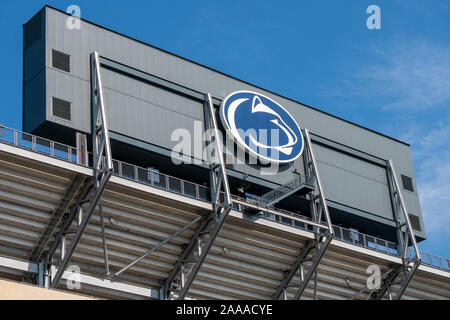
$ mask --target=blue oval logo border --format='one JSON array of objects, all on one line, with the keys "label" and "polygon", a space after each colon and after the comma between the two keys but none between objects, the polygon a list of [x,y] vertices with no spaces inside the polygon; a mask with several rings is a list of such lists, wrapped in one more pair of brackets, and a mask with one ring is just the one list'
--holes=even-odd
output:
[{"label": "blue oval logo border", "polygon": [[[231,93],[223,99],[220,108],[220,115],[221,121],[225,128],[230,131],[235,139],[238,146],[239,146],[253,155],[268,161],[279,163],[289,163],[294,161],[302,155],[304,147],[304,139],[300,127],[292,115],[282,106],[271,98],[257,92],[246,90],[239,90]],[[291,123],[295,124],[295,130],[292,130],[288,127],[297,139],[293,147],[300,143],[301,143],[300,149],[294,155],[287,159],[282,160],[271,157],[268,157],[259,153],[252,149],[232,127],[229,122],[228,116],[226,114],[230,106],[230,104],[237,100],[236,96],[244,93],[246,94],[252,95],[254,100],[258,96],[260,103],[263,100],[268,100],[281,110],[284,115],[288,117]],[[281,121],[287,126],[278,112],[277,114]],[[254,128],[258,130],[262,128]],[[297,134],[293,133],[297,130]],[[240,103],[236,108],[239,107]]]}]

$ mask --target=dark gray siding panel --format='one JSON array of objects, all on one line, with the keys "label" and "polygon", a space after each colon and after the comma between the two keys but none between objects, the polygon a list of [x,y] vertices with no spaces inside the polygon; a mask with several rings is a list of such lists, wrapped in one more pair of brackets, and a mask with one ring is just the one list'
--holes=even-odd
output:
[{"label": "dark gray siding panel", "polygon": [[[176,143],[171,141],[171,133],[175,130],[181,128],[186,129],[192,134],[194,131],[194,124],[195,118],[156,104],[154,102],[142,100],[135,97],[124,94],[120,92],[105,88],[104,93],[108,121],[110,130],[137,139],[157,145],[170,150]],[[171,93],[165,91],[166,98],[170,100]],[[191,102],[186,99],[186,103]],[[200,103],[197,108],[201,108]],[[175,100],[180,97],[174,97]],[[133,122],[133,126],[129,125]],[[201,121],[201,119],[196,120]]]},{"label": "dark gray siding panel", "polygon": [[193,119],[203,121],[203,105],[193,100],[157,87],[139,80],[134,79],[125,75],[103,68],[102,67],[101,74],[102,72],[103,87],[117,93],[122,96],[136,97],[138,99],[164,109],[168,109],[177,113],[185,115]]},{"label": "dark gray siding panel", "polygon": [[45,54],[46,50],[45,45],[45,11],[43,10],[38,13],[23,26],[23,47],[24,47],[23,62],[23,130],[29,132],[33,130],[45,120]]},{"label": "dark gray siding panel", "polygon": [[37,128],[41,124],[45,121],[45,109],[46,111],[45,103],[46,99],[45,94],[46,93],[45,86],[45,74],[44,70],[26,84],[25,88],[24,99],[24,117],[23,130],[26,132],[30,132]]},{"label": "dark gray siding panel", "polygon": [[194,132],[194,121],[198,121],[203,128],[203,104],[183,96],[156,87],[150,84],[144,82],[110,70],[102,68],[102,75],[105,101],[109,126],[112,131],[140,140],[151,143],[170,150],[177,142],[171,140],[171,133],[177,129],[187,129],[193,138]]},{"label": "dark gray siding panel", "polygon": [[[53,68],[47,68],[47,100],[46,98],[47,111],[46,116],[48,120],[63,125],[71,127],[83,132],[90,132],[90,85],[88,81],[81,80],[73,77],[69,74],[63,71]],[[69,121],[54,116],[52,110],[52,98],[54,97],[67,101],[71,103],[71,120]]]},{"label": "dark gray siding panel", "polygon": [[386,172],[385,168],[367,162],[315,144],[314,148],[319,167],[320,173],[327,198],[335,202],[377,215],[384,218],[393,219],[388,189]]},{"label": "dark gray siding panel", "polygon": [[45,68],[45,43],[44,39],[39,39],[41,40],[36,41],[29,47],[25,50],[24,55],[24,75],[25,77],[24,82],[25,84],[32,80],[38,73],[42,72]]}]

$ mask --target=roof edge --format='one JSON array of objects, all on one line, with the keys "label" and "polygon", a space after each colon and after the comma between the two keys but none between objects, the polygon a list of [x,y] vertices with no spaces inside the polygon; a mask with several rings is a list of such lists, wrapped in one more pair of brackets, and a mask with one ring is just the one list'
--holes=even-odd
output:
[{"label": "roof edge", "polygon": [[[295,103],[300,104],[311,109],[334,118],[345,122],[363,129],[381,136],[410,147],[410,144],[395,138],[361,125],[324,111],[301,102],[277,93],[246,81],[225,73],[179,55],[155,46],[145,42],[124,34],[113,30],[107,27],[105,27],[83,18],[79,19],[83,21],[98,27],[142,44],[153,48],[165,53],[202,67],[225,76],[244,83],[277,96],[288,100]],[[42,9],[47,8],[52,9],[64,14],[69,15],[68,13],[60,9],[54,7],[50,5],[46,4],[43,8],[38,11],[39,13]]]}]

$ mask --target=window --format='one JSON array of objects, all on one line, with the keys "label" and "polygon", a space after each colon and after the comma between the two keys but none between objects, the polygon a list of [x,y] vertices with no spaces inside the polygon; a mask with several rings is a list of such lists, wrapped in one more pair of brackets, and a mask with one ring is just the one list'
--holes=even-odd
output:
[{"label": "window", "polygon": [[404,189],[408,191],[414,192],[413,184],[412,179],[413,178],[403,175],[401,175],[402,182],[403,186]]},{"label": "window", "polygon": [[71,103],[67,101],[53,97],[52,106],[52,114],[56,117],[66,120],[70,121],[71,119]]},{"label": "window", "polygon": [[52,50],[52,66],[55,68],[62,70],[66,72],[70,72],[70,55],[54,50]]}]

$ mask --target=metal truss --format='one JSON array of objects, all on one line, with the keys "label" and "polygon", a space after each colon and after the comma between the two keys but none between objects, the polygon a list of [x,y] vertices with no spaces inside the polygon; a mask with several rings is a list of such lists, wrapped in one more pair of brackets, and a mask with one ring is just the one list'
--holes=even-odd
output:
[{"label": "metal truss", "polygon": [[159,243],[140,257],[134,260],[126,266],[114,274],[114,277],[119,277],[122,273],[130,268],[139,262],[158,249],[163,246],[171,240],[179,235],[193,225],[201,220],[201,217],[197,217],[197,218],[190,222],[189,223],[178,230],[176,232]]},{"label": "metal truss", "polygon": [[[90,57],[91,77],[91,96],[92,118],[93,154],[93,174],[92,180],[85,184],[78,197],[75,203],[71,208],[69,213],[62,222],[59,231],[49,249],[43,261],[47,274],[46,285],[52,288],[56,288],[65,270],[68,265],[86,227],[94,211],[109,180],[113,170],[110,142],[104,103],[100,67],[99,56],[97,52],[93,52]],[[60,262],[58,265],[56,274],[48,276],[49,265],[52,261],[53,255],[58,247],[60,247]],[[77,218],[76,228],[75,232],[70,230],[72,223]],[[66,245],[67,240],[66,235],[72,235],[72,239],[68,247]],[[105,260],[107,264],[106,244],[105,246]],[[104,238],[104,227],[102,229]]]},{"label": "metal truss", "polygon": [[[91,290],[100,292],[109,291],[121,292],[121,293],[134,295],[142,298],[159,299],[159,291],[151,288],[141,286],[123,282],[107,280],[94,276],[81,273],[78,279],[80,284],[88,286],[92,288]],[[7,273],[16,274],[27,274],[35,276],[39,276],[40,280],[44,279],[45,272],[42,263],[35,263],[14,258],[8,257],[0,256],[0,268],[3,268]],[[62,277],[62,281],[73,281],[73,273],[65,271]],[[51,273],[56,273],[57,269],[53,266],[51,268]],[[44,285],[41,280],[39,284],[42,287]]]},{"label": "metal truss", "polygon": [[[400,300],[411,280],[414,274],[421,263],[421,255],[418,249],[417,244],[406,207],[402,192],[399,184],[392,160],[387,160],[387,177],[394,217],[396,222],[398,239],[398,249],[399,253],[402,257],[403,265],[395,267],[394,271],[384,280],[380,289],[371,295],[371,299],[381,300],[387,291],[389,294],[389,298],[393,298],[395,300]],[[391,297],[391,286],[399,283],[400,286],[395,297]],[[409,258],[408,253],[410,244],[412,244],[414,251],[414,256]],[[401,279],[396,282],[397,276],[402,274]]]},{"label": "metal truss", "polygon": [[[308,242],[307,243],[289,270],[285,272],[283,279],[272,297],[273,300],[279,299],[280,295],[283,294],[283,299],[287,298],[286,289],[295,285],[290,285],[291,281],[298,270],[300,274],[300,283],[294,296],[294,300],[299,300],[314,274],[314,298],[316,298],[317,278],[317,268],[320,262],[333,238],[334,234],[325,197],[323,190],[319,173],[312,147],[312,145],[308,129],[302,129],[305,146],[303,157],[307,183],[313,184],[315,182],[318,191],[312,190],[308,193],[311,206],[311,217],[314,222],[323,226],[311,225],[315,233],[315,239]],[[304,264],[306,261],[311,263],[306,274],[304,274]],[[322,223],[324,219],[325,224]]]},{"label": "metal truss", "polygon": [[34,247],[31,252],[29,256],[30,261],[35,262],[39,262],[47,246],[56,232],[57,229],[63,219],[67,211],[75,199],[83,184],[86,178],[78,173],[73,179],[70,184],[65,193],[62,199],[55,209],[52,213],[51,218],[44,230],[41,233],[39,239]]},{"label": "metal truss", "polygon": [[[381,279],[385,281],[383,282],[386,283],[388,278],[393,277],[393,278],[397,277],[399,271],[400,271],[398,266],[397,265],[393,265],[390,269],[381,276]],[[374,295],[375,289],[370,289],[366,286],[362,288],[353,295],[349,300],[354,300],[359,296],[368,291],[371,290],[368,294],[367,296],[367,300],[368,300]],[[387,291],[388,291],[390,300],[392,300],[390,288],[383,289],[385,293]]]},{"label": "metal truss", "polygon": [[209,213],[203,216],[198,227],[188,243],[185,247],[174,267],[163,284],[162,291],[162,296],[167,299],[171,298],[174,290],[177,290],[177,299],[180,300],[184,299],[208,253],[213,243],[220,231],[231,208],[231,197],[223,155],[221,136],[218,129],[213,102],[209,92],[205,97],[204,111],[205,117],[205,129],[209,139],[209,143],[214,145],[213,154],[209,154],[210,172],[211,198],[213,203],[213,210]]}]

